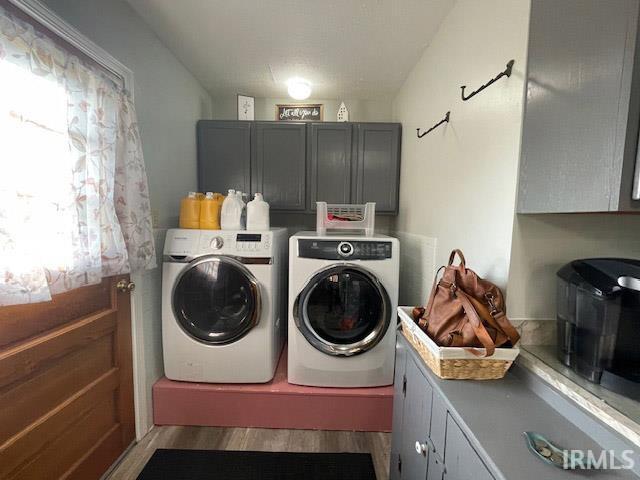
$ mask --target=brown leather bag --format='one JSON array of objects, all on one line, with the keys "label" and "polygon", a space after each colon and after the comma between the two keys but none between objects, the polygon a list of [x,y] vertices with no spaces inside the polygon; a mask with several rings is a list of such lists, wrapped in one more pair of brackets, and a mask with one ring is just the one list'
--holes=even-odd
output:
[{"label": "brown leather bag", "polygon": [[[464,257],[461,251],[456,249],[450,255],[448,265],[439,270],[445,269],[442,278],[438,281],[437,275],[426,308],[418,307],[413,309],[414,320],[438,345],[448,347],[470,347],[485,348],[484,352],[472,349],[469,350],[478,356],[492,356],[496,347],[513,346],[518,342],[520,336],[506,316],[504,298],[500,289],[490,282],[481,278],[474,272],[466,267]],[[458,266],[453,265],[456,253],[461,260]]]}]

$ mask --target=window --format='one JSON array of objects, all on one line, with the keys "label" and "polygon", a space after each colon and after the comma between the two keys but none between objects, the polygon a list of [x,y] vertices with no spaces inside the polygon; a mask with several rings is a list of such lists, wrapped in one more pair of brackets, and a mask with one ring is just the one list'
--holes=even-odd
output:
[{"label": "window", "polygon": [[0,7],[0,220],[0,305],[45,301],[53,294],[100,281],[104,277],[156,266],[153,243],[146,175],[133,103],[127,92],[100,71],[59,46],[32,26]]}]

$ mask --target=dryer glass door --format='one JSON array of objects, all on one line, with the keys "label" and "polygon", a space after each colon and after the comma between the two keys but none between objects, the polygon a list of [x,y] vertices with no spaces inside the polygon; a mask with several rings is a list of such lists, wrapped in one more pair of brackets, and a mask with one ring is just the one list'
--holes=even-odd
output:
[{"label": "dryer glass door", "polygon": [[391,316],[390,300],[386,291],[377,278],[365,269],[354,265],[341,265],[328,268],[315,275],[308,283],[297,299],[294,306],[294,317],[299,330],[314,347],[327,354],[339,356],[349,356],[359,354],[371,349],[383,338],[389,327]]},{"label": "dryer glass door", "polygon": [[229,257],[217,256],[205,256],[192,261],[179,276],[173,290],[172,301],[175,318],[183,330],[196,340],[210,344],[225,344],[238,340],[246,334],[257,324],[260,313],[260,295],[257,281],[251,272],[241,263]]}]

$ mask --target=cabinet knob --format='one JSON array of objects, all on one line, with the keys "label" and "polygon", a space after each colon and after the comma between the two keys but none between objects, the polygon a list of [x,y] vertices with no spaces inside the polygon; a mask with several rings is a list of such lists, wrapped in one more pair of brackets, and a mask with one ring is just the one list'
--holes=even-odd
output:
[{"label": "cabinet knob", "polygon": [[426,456],[427,449],[427,445],[424,443],[419,442],[421,441],[416,441],[415,443],[415,447],[416,453],[418,453],[420,455]]}]

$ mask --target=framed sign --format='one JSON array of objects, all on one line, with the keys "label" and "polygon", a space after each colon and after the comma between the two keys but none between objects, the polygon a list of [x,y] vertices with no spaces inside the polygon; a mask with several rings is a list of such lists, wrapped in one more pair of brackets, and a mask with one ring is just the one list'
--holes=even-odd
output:
[{"label": "framed sign", "polygon": [[238,120],[255,120],[254,116],[255,101],[254,97],[246,96],[238,94],[237,97],[237,104]]},{"label": "framed sign", "polygon": [[323,104],[277,104],[275,110],[276,121],[323,121]]}]

